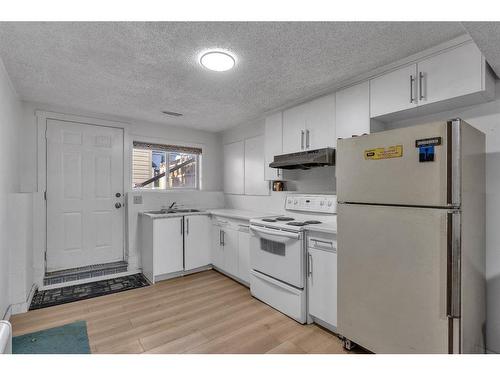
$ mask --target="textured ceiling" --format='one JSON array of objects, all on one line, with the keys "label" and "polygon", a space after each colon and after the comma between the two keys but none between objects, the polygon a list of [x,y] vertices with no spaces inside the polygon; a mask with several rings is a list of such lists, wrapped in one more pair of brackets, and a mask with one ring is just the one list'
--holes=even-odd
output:
[{"label": "textured ceiling", "polygon": [[500,76],[500,22],[464,22],[463,24],[467,31],[483,53],[486,59],[497,75]]},{"label": "textured ceiling", "polygon": [[[257,23],[253,22],[237,23],[169,23],[11,23],[1,22],[0,27],[0,55],[21,99],[100,113],[216,131],[232,127],[253,119],[272,109],[315,94],[348,79],[465,33],[464,27],[460,23],[394,22]],[[237,57],[237,66],[232,71],[220,73],[207,71],[198,65],[197,55],[206,48],[224,48],[233,51]],[[183,117],[171,118],[161,114],[162,110],[184,113]]]}]

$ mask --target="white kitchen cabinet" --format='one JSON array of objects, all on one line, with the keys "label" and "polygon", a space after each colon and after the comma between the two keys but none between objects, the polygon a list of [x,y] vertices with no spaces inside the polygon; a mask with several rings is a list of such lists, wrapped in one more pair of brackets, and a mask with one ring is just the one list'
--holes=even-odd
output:
[{"label": "white kitchen cabinet", "polygon": [[282,146],[284,154],[303,151],[305,146],[305,133],[307,114],[308,102],[288,109],[283,111],[283,129]]},{"label": "white kitchen cabinet", "polygon": [[238,233],[238,277],[243,281],[249,283],[250,281],[250,240],[251,236],[249,232],[248,226],[240,225]]},{"label": "white kitchen cabinet", "polygon": [[245,182],[245,178],[244,171],[245,173],[244,148],[244,141],[233,142],[235,143],[224,144],[224,192],[228,194],[244,194]]},{"label": "white kitchen cabinet", "polygon": [[264,137],[265,149],[264,153],[265,157],[265,180],[271,181],[278,180],[283,180],[283,169],[271,168],[270,169],[269,164],[274,161],[274,156],[277,155],[283,154],[283,112],[279,112],[266,117],[265,122],[265,133]]},{"label": "white kitchen cabinet", "polygon": [[479,49],[473,42],[469,42],[416,61],[412,64],[395,70],[370,80],[370,117],[385,120],[394,120],[406,118],[410,115],[422,115],[480,103],[494,98],[494,79],[492,73]]},{"label": "white kitchen cabinet", "polygon": [[154,265],[155,275],[159,275],[166,274],[183,270],[183,217],[176,217],[174,218],[164,218],[154,220],[153,238],[154,258]]},{"label": "white kitchen cabinet", "polygon": [[224,249],[222,245],[222,230],[221,226],[214,221],[212,226],[211,257],[212,264],[216,267],[220,269],[224,269]]},{"label": "white kitchen cabinet", "polygon": [[184,217],[184,256],[185,270],[191,270],[211,264],[211,252],[210,248],[211,230],[211,221],[209,215],[192,215]]},{"label": "white kitchen cabinet", "polygon": [[228,227],[222,228],[222,241],[224,256],[224,266],[223,270],[228,273],[234,276],[238,277],[238,230]]},{"label": "white kitchen cabinet", "polygon": [[269,182],[265,180],[265,166],[264,143],[264,136],[258,136],[256,137],[245,139],[244,144],[244,191],[245,195],[269,195]]},{"label": "white kitchen cabinet", "polygon": [[312,317],[321,320],[317,323],[327,323],[327,328],[331,329],[337,327],[337,256],[336,251],[323,250],[312,248],[308,248],[308,309],[309,313]]},{"label": "white kitchen cabinet", "polygon": [[308,103],[306,124],[305,145],[306,149],[310,150],[336,146],[335,112],[335,94],[331,94],[320,97]]},{"label": "white kitchen cabinet", "polygon": [[467,44],[450,50],[428,58],[418,62],[418,100],[420,105],[433,103],[456,97],[462,96],[478,92],[483,90],[484,81],[483,77],[484,73],[484,63],[482,54],[475,44],[469,43]]},{"label": "white kitchen cabinet", "polygon": [[335,94],[330,94],[283,111],[283,153],[291,153],[328,147],[335,147],[336,142],[335,133]]},{"label": "white kitchen cabinet", "polygon": [[355,135],[357,136],[370,133],[370,94],[369,81],[366,81],[343,89],[336,92],[336,102],[335,113],[336,117],[335,124],[337,138],[349,138]]},{"label": "white kitchen cabinet", "polygon": [[411,65],[400,68],[370,80],[370,116],[374,117],[409,109],[414,108],[418,105],[416,98],[417,72],[417,64],[411,64]]}]

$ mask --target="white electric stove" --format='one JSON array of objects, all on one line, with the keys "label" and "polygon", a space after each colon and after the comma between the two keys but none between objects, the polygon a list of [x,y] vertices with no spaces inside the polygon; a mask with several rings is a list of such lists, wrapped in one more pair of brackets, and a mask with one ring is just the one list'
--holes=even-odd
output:
[{"label": "white electric stove", "polygon": [[321,228],[336,232],[336,210],[337,204],[335,195],[319,195],[298,194],[285,197],[285,215],[250,220],[250,230],[252,235],[250,249],[251,276],[250,287],[252,295],[302,323],[307,322],[306,283],[306,254],[305,231]]}]

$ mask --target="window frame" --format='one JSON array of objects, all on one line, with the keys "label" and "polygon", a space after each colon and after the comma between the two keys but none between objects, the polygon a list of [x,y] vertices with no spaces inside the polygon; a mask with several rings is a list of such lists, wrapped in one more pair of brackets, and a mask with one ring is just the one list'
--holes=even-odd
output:
[{"label": "window frame", "polygon": [[[171,141],[164,139],[147,139],[140,137],[132,137],[130,147],[130,164],[129,168],[130,178],[130,192],[150,192],[161,193],[177,191],[198,191],[202,190],[202,164],[204,148],[204,145],[198,144],[187,143],[176,141]],[[196,155],[196,166],[195,170],[196,176],[195,183],[195,187],[168,187],[168,180],[167,183],[167,187],[163,189],[159,188],[135,187],[133,185],[133,162],[134,142],[145,143],[171,145],[181,147],[192,147],[201,149],[201,153]],[[169,163],[169,152],[167,151],[166,157]],[[168,178],[167,174],[164,178]]]}]

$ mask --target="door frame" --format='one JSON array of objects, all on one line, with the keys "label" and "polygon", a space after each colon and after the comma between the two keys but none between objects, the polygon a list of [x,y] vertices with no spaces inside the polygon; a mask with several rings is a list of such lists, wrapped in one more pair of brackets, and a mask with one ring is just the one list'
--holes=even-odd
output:
[{"label": "door frame", "polygon": [[[47,202],[45,199],[45,194],[47,186],[47,141],[46,137],[47,123],[50,120],[64,121],[87,125],[99,126],[116,128],[122,130],[123,134],[122,168],[123,168],[123,191],[125,195],[125,191],[126,182],[130,179],[130,174],[128,170],[125,166],[126,162],[125,157],[129,152],[128,136],[127,127],[128,123],[124,122],[107,120],[91,117],[65,114],[40,110],[36,110],[35,113],[37,137],[37,174],[36,178],[37,184],[37,193],[34,199],[34,243],[40,243],[44,245],[34,248],[33,268],[34,266],[34,281],[39,285],[43,285],[43,279],[45,275],[47,266],[46,258],[47,250]],[[127,261],[127,246],[126,219],[127,215],[125,211],[123,218],[123,260]]]}]

